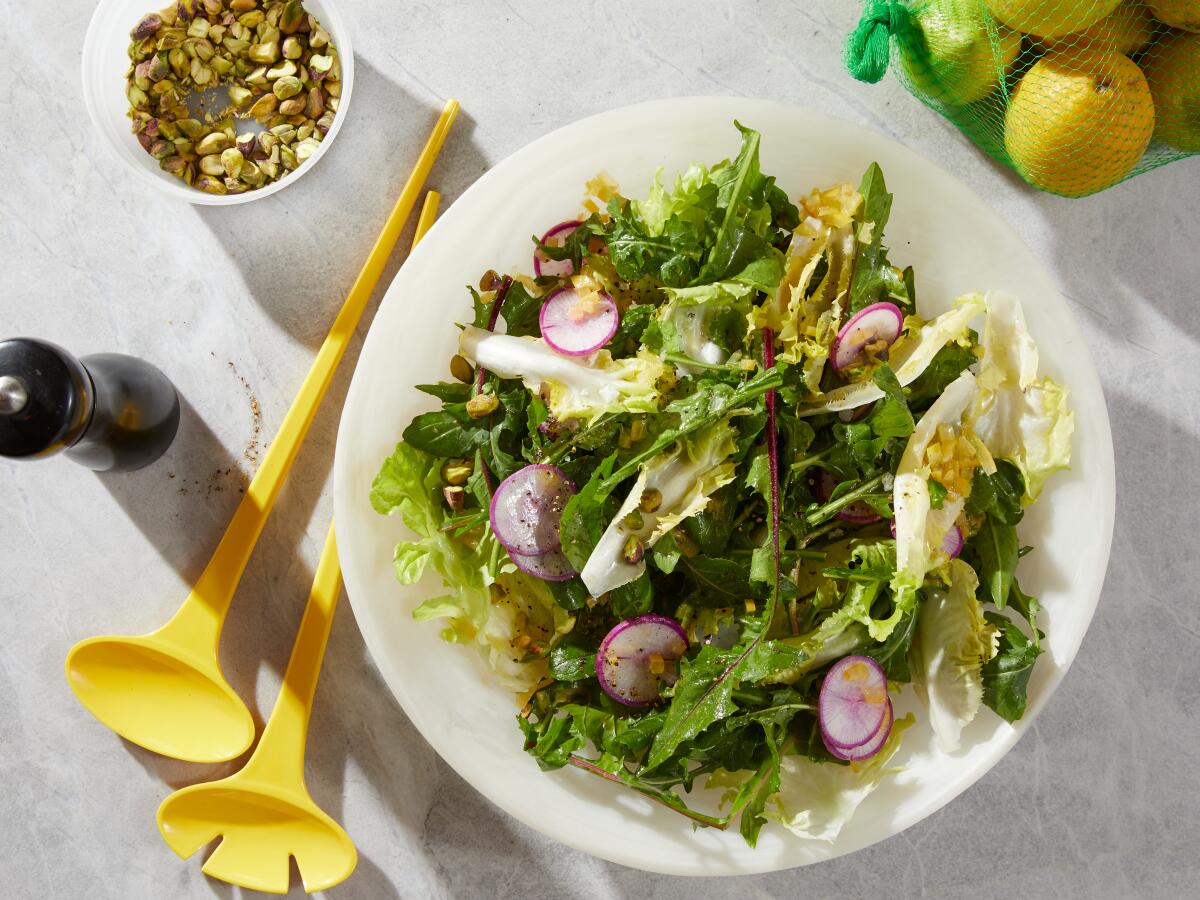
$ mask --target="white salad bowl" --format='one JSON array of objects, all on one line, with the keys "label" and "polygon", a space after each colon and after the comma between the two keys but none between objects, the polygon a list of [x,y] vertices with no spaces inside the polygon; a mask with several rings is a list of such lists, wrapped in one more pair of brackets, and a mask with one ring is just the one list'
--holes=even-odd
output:
[{"label": "white salad bowl", "polygon": [[[266,187],[238,194],[210,194],[190,186],[180,179],[161,170],[158,162],[144,150],[131,130],[125,73],[130,63],[128,55],[130,32],[145,15],[172,5],[166,0],[99,0],[93,13],[83,45],[81,61],[82,91],[88,114],[104,145],[125,167],[136,182],[175,198],[199,205],[231,206],[263,198],[283,189],[313,169],[333,143],[348,113],[354,84],[354,58],[349,26],[333,0],[304,0],[304,8],[315,16],[328,31],[338,52],[342,75],[342,92],[337,113],[329,130],[312,156],[295,170]],[[255,130],[253,120],[247,120],[246,130]]]},{"label": "white salad bowl", "polygon": [[[1014,233],[959,181],[890,139],[824,115],[776,103],[735,98],[697,98],[652,102],[594,116],[539,139],[492,169],[450,208],[400,270],[384,300],[361,355],[341,421],[335,466],[335,506],[342,565],[351,605],[373,659],[407,715],[442,757],[493,803],[530,826],[580,850],[633,867],[673,874],[722,875],[771,871],[834,858],[894,835],[945,805],[990,769],[1031,726],[1070,666],[1094,612],[1107,565],[1115,505],[1114,461],[1108,415],[1097,374],[1078,326],[1054,283]],[[469,317],[468,285],[488,269],[530,271],[531,235],[579,212],[585,181],[604,169],[629,197],[643,196],[659,166],[669,174],[699,160],[708,163],[737,154],[739,144],[734,118],[762,132],[761,165],[794,197],[840,181],[857,182],[870,162],[879,161],[895,200],[886,236],[894,263],[915,266],[919,307],[927,316],[942,311],[968,290],[1004,289],[1019,296],[1041,351],[1042,371],[1070,388],[1076,421],[1072,471],[1055,475],[1020,525],[1020,538],[1037,549],[1021,563],[1021,587],[1042,600],[1046,652],[1035,665],[1025,717],[1011,726],[986,707],[964,733],[962,750],[949,756],[937,750],[926,718],[906,687],[896,713],[917,709],[917,724],[906,733],[894,763],[904,771],[883,781],[833,843],[801,839],[770,823],[752,850],[736,831],[693,830],[689,820],[634,793],[573,768],[545,774],[522,749],[513,695],[494,683],[490,671],[471,648],[441,642],[438,623],[414,623],[412,608],[444,589],[432,572],[417,586],[401,588],[392,575],[392,548],[408,534],[400,518],[375,515],[367,499],[372,480],[413,415],[432,406],[412,385],[446,378],[457,335],[453,322]]]}]

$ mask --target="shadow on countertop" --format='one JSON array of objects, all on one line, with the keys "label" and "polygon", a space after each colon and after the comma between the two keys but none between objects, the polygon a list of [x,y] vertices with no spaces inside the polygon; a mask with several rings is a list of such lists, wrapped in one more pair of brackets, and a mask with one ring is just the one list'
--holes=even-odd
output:
[{"label": "shadow on countertop", "polygon": [[[315,170],[284,190],[263,200],[232,207],[196,207],[196,212],[241,271],[245,290],[282,329],[310,348],[319,348],[328,326],[352,284],[429,135],[440,109],[415,98],[361,57],[356,57],[355,86],[345,122],[328,153],[318,162]],[[465,110],[460,112],[426,186],[442,193],[442,212],[488,168],[487,161],[473,139],[474,125]],[[408,252],[416,219],[414,211],[383,274],[363,320],[366,326]],[[386,160],[386,164],[363,165],[364,160]]]}]

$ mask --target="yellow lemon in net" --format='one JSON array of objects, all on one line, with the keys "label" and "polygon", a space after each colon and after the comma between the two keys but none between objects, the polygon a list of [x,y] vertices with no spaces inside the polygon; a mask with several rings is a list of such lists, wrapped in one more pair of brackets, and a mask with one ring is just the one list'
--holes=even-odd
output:
[{"label": "yellow lemon in net", "polygon": [[996,18],[1013,29],[1048,39],[1056,38],[1070,33],[1084,30],[1113,11],[1121,0],[985,0]]},{"label": "yellow lemon in net", "polygon": [[1173,27],[1195,32],[1200,32],[1200,0],[1147,0],[1155,17],[1162,22]]},{"label": "yellow lemon in net", "polygon": [[1111,50],[1119,53],[1132,54],[1141,50],[1153,40],[1158,26],[1148,7],[1140,0],[1123,0],[1115,10],[1086,29],[1049,41],[1038,41],[1042,46],[1050,50],[1068,50],[1072,48],[1082,48],[1100,50]]},{"label": "yellow lemon in net", "polygon": [[951,105],[965,105],[981,99],[993,90],[1020,53],[1021,35],[1002,26],[995,30],[995,43],[989,33],[984,15],[976,0],[926,0],[913,9],[915,27],[902,41],[900,55],[902,66],[912,86],[925,97]]},{"label": "yellow lemon in net", "polygon": [[1083,50],[1048,54],[1030,68],[1011,97],[1005,119],[1005,147],[1015,167],[1027,181],[1041,189],[1073,197],[1083,196],[1110,186],[1125,177],[1141,157],[1153,133],[1156,114],[1149,86],[1140,69],[1125,56],[1111,52]]},{"label": "yellow lemon in net", "polygon": [[1143,62],[1144,70],[1156,105],[1156,123],[1155,136],[1170,147],[1184,152],[1200,152],[1200,35],[1174,33],[1163,37],[1150,51]]}]

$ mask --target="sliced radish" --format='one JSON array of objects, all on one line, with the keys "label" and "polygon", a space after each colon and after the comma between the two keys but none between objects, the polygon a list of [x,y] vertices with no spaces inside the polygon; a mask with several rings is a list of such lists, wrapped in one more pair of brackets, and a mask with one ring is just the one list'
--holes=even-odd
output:
[{"label": "sliced radish", "polygon": [[578,574],[560,549],[556,549],[547,553],[536,555],[524,555],[509,551],[510,557],[517,568],[528,574],[546,581],[565,581]]},{"label": "sliced radish", "polygon": [[886,301],[869,305],[853,316],[840,331],[833,344],[830,361],[837,372],[857,362],[868,346],[876,345],[880,351],[895,342],[903,328],[904,313],[895,305]]},{"label": "sliced radish", "polygon": [[539,315],[540,334],[549,346],[559,353],[570,356],[583,356],[594,352],[604,346],[612,337],[618,326],[619,314],[615,303],[610,295],[602,291],[582,295],[573,288],[561,288],[551,293],[544,302]]},{"label": "sliced radish", "polygon": [[962,550],[964,545],[964,537],[962,532],[958,525],[952,525],[943,540],[941,547],[942,552],[946,554],[949,559],[954,559],[958,557]]},{"label": "sliced radish", "polygon": [[870,740],[859,746],[851,749],[844,749],[826,746],[830,753],[837,758],[852,762],[862,761],[873,756],[881,750],[890,734],[894,720],[894,711],[889,699],[884,718],[876,733]]},{"label": "sliced radish", "polygon": [[886,716],[889,700],[886,676],[879,664],[872,658],[863,656],[846,656],[833,665],[823,680],[818,699],[818,718],[824,742],[828,748],[848,751],[866,744],[875,736]]},{"label": "sliced radish", "polygon": [[536,556],[556,550],[560,547],[559,526],[562,511],[568,501],[576,492],[575,486],[560,469],[551,465],[538,464],[527,466],[505,479],[498,487],[493,495],[489,510],[490,524],[498,539],[510,553],[525,556]]},{"label": "sliced radish", "polygon": [[596,659],[596,672],[601,687],[612,699],[626,706],[637,707],[649,706],[660,698],[661,684],[672,684],[677,676],[676,664],[689,647],[684,628],[675,620],[661,615],[649,614],[625,620],[614,627],[600,644]]},{"label": "sliced radish", "polygon": [[[571,259],[555,260],[548,257],[539,248],[535,248],[533,259],[533,265],[535,276],[540,277],[544,276],[565,277],[574,274],[574,265]],[[574,220],[569,220],[555,225],[541,237],[540,243],[547,246],[556,247],[562,247],[570,235],[582,224]]]},{"label": "sliced radish", "polygon": [[[950,559],[955,559],[961,554],[965,541],[964,536],[958,525],[954,523],[946,534],[941,545],[941,550]],[[896,538],[896,527],[895,520],[891,519],[889,525],[892,537]]]},{"label": "sliced radish", "polygon": [[[862,501],[858,501],[841,510],[835,515],[837,519],[855,524],[866,524],[876,521],[881,518],[872,508]],[[813,488],[818,500],[823,503],[828,502],[838,483],[832,474],[825,470],[821,470],[814,483]]]}]

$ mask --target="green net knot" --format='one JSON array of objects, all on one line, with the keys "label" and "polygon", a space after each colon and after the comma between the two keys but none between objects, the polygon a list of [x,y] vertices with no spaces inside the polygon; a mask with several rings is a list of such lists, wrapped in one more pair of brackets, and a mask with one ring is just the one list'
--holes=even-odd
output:
[{"label": "green net knot", "polygon": [[844,57],[845,65],[852,76],[857,80],[872,84],[879,82],[887,71],[890,53],[890,37],[898,33],[907,21],[908,10],[905,4],[899,0],[866,0],[863,13],[857,26],[847,39]]}]

